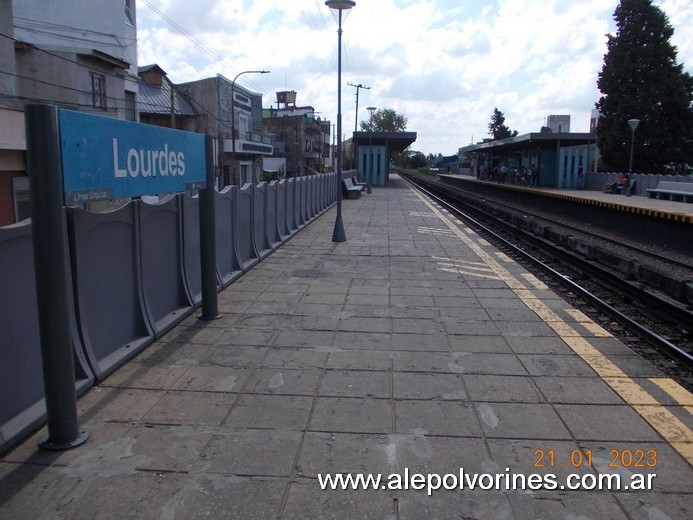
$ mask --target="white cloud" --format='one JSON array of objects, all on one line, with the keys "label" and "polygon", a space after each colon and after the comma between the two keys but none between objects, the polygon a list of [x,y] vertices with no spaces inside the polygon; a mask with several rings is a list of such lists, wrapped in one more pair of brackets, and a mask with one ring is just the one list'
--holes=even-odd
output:
[{"label": "white cloud", "polygon": [[[612,17],[617,0],[494,0],[485,2],[450,0],[356,0],[357,5],[343,23],[342,104],[344,134],[352,131],[355,119],[354,91],[346,82],[372,86],[370,90],[360,90],[359,121],[367,118],[365,107],[393,108],[408,118],[408,130],[419,133],[413,148],[429,153],[454,154],[458,148],[488,135],[487,123],[495,106],[505,114],[507,126],[522,133],[539,130],[547,114],[570,114],[572,131],[587,131],[591,109],[600,95],[595,84],[606,50],[606,34],[615,30]],[[267,75],[244,75],[239,81],[245,86],[264,94],[266,107],[275,102],[275,91],[290,89],[298,91],[298,104],[309,104],[336,124],[337,52],[337,26],[323,0],[139,0],[138,7],[139,64],[158,63],[176,83],[222,74],[231,78],[241,70],[265,68],[273,72]],[[684,28],[693,26],[693,4],[687,0],[656,0],[676,30],[672,43],[678,47],[680,60],[689,71],[693,56],[693,37]],[[176,30],[147,4],[152,5],[204,46],[207,51]]]}]

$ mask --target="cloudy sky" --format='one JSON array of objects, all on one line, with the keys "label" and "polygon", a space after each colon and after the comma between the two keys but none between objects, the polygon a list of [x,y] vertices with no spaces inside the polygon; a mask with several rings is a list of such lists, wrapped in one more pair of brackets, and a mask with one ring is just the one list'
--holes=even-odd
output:
[{"label": "cloudy sky", "polygon": [[[538,131],[549,114],[571,114],[571,131],[588,132],[590,111],[599,96],[595,83],[606,51],[606,34],[616,32],[612,16],[618,0],[359,0],[343,23],[342,86],[343,134],[351,135],[356,121],[355,90],[346,83],[370,86],[371,90],[360,89],[358,122],[368,118],[367,106],[393,109],[408,118],[407,130],[419,133],[412,148],[427,153],[455,154],[458,148],[488,136],[488,123],[495,106],[506,115],[506,125],[522,134]],[[242,76],[237,83],[262,95],[266,107],[276,103],[275,91],[297,90],[297,105],[312,105],[322,118],[337,122],[337,24],[322,0],[137,0],[138,64],[158,63],[176,84],[221,74],[232,80],[240,71],[266,69],[272,74]],[[678,61],[691,73],[693,65],[693,3],[688,0],[655,0],[676,30],[672,42],[678,47]]]}]

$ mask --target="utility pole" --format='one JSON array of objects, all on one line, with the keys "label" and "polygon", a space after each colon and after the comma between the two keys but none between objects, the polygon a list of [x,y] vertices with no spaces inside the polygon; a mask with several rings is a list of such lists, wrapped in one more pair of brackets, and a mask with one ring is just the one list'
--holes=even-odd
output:
[{"label": "utility pole", "polygon": [[356,108],[355,125],[354,132],[358,131],[357,130],[358,118],[359,94],[359,89],[364,88],[362,89],[370,90],[371,88],[370,86],[366,86],[359,83],[358,85],[352,83],[348,83],[348,86],[351,86],[356,88]]}]

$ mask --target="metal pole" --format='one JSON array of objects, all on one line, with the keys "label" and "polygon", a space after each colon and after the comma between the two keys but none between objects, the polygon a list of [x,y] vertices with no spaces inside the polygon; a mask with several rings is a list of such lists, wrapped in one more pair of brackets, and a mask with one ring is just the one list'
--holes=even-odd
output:
[{"label": "metal pole", "polygon": [[84,443],[88,437],[88,433],[79,429],[76,402],[74,356],[68,306],[67,270],[69,266],[66,245],[66,231],[63,201],[61,155],[57,107],[45,105],[28,105],[25,110],[27,171],[29,177],[34,259],[44,387],[47,416],[48,438],[38,443],[41,448],[55,451],[71,449]]},{"label": "metal pole", "polygon": [[212,136],[208,135],[205,138],[206,177],[206,188],[199,191],[199,225],[200,239],[201,275],[202,312],[198,319],[207,320],[213,320],[221,317],[218,311],[216,270],[216,241],[214,173],[214,144]]},{"label": "metal pole", "polygon": [[[342,242],[346,241],[346,237],[342,219],[342,195],[341,191],[342,181],[342,144],[341,139],[338,140],[337,175],[337,213],[332,240],[334,242]],[[342,9],[339,10],[338,31],[338,104],[337,127],[337,135],[341,136],[342,121],[341,106],[341,47],[342,25]]]},{"label": "metal pole", "polygon": [[634,151],[634,138],[635,128],[631,128],[632,132],[631,142],[631,146],[629,164],[629,174],[632,174],[633,157]]}]

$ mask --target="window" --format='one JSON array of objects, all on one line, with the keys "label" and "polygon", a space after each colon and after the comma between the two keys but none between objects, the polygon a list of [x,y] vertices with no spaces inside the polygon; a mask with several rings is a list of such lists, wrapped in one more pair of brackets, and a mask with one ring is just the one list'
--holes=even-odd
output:
[{"label": "window", "polygon": [[31,217],[30,200],[30,193],[28,181],[28,177],[13,177],[12,181],[14,204],[15,221],[18,222]]},{"label": "window", "polygon": [[134,18],[132,14],[131,7],[131,0],[124,0],[124,22],[134,27]]},{"label": "window", "polygon": [[92,103],[92,107],[107,110],[105,82],[105,76],[90,71],[90,87]]},{"label": "window", "polygon": [[244,139],[248,139],[249,129],[249,120],[247,116],[241,114],[239,117],[239,137]]}]

